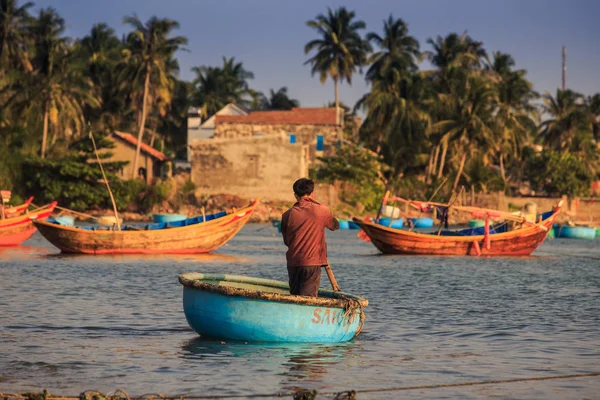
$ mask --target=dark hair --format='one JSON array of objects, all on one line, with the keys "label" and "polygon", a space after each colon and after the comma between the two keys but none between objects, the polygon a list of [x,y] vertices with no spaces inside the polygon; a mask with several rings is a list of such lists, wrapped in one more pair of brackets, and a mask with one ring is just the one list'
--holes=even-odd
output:
[{"label": "dark hair", "polygon": [[311,180],[306,178],[299,178],[293,185],[293,190],[296,195],[300,197],[307,195],[310,195],[314,190],[314,181]]}]

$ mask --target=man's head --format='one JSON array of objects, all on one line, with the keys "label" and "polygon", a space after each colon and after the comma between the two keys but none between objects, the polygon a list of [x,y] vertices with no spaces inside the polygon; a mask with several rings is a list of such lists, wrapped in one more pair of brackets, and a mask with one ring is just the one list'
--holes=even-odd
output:
[{"label": "man's head", "polygon": [[314,191],[314,183],[312,180],[305,178],[300,178],[293,184],[293,189],[295,196],[298,200],[303,197],[311,197]]}]

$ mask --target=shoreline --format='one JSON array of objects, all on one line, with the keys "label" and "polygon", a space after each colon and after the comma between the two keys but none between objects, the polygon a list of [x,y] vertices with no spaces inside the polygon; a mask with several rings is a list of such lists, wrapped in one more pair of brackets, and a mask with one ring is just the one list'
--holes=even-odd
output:
[{"label": "shoreline", "polygon": [[[224,210],[239,208],[246,206],[251,201],[228,195],[219,195],[207,199],[202,207],[193,205],[188,205],[178,208],[164,206],[157,208],[150,213],[128,212],[130,211],[118,212],[125,222],[152,222],[152,214],[173,213],[183,214],[190,217],[202,214],[203,207],[207,214]],[[495,194],[487,195],[481,194],[472,199],[466,199],[460,204],[503,211],[513,212],[522,209],[527,202],[534,202],[537,206],[537,214],[551,210],[562,200],[560,198],[510,197]],[[557,223],[565,223],[575,225],[586,225],[594,227],[600,227],[600,202],[593,199],[579,199],[571,200],[564,198],[562,209],[557,219]],[[266,223],[280,219],[282,214],[294,204],[290,202],[259,202],[248,223]],[[367,216],[373,216],[376,212],[350,212],[357,208],[341,202],[330,207],[336,218],[350,220],[354,217],[363,218]],[[473,219],[469,214],[453,211],[449,220],[450,225],[464,225]],[[409,211],[407,207],[398,207],[401,211],[401,215],[409,218],[424,217],[431,217],[433,215]],[[90,210],[85,213],[95,217],[107,215],[114,215],[112,210],[108,209]]]}]

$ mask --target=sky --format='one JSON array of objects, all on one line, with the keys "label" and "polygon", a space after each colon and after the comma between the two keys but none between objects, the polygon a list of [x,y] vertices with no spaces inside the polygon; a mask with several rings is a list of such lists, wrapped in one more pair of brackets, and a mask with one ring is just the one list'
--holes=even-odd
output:
[{"label": "sky", "polygon": [[[325,105],[334,98],[333,84],[329,79],[323,86],[317,76],[311,77],[310,66],[303,63],[311,56],[304,54],[304,45],[311,40],[318,38],[316,32],[306,26],[306,22],[327,11],[327,7],[346,6],[368,25],[362,35],[372,31],[382,34],[383,22],[390,14],[405,21],[411,34],[419,40],[422,50],[430,50],[427,39],[454,32],[467,32],[474,40],[481,41],[488,52],[500,51],[512,54],[518,68],[526,69],[536,91],[554,93],[561,84],[561,54],[563,45],[567,46],[567,87],[587,95],[600,92],[600,1],[590,0],[350,0],[343,1],[321,0],[39,0],[35,1],[34,14],[42,7],[54,7],[67,23],[66,35],[76,38],[87,35],[94,23],[105,22],[120,35],[130,32],[130,27],[122,23],[123,17],[136,14],[144,21],[153,16],[178,20],[181,28],[175,32],[188,38],[187,51],[178,53],[182,79],[193,80],[192,66],[221,65],[223,56],[232,57],[255,75],[249,86],[268,94],[269,90],[287,86],[290,97],[298,99],[303,107],[317,107]],[[362,75],[355,75],[351,86],[344,84],[340,87],[340,101],[352,106],[369,89]],[[426,69],[430,66],[425,62],[421,67]]]}]

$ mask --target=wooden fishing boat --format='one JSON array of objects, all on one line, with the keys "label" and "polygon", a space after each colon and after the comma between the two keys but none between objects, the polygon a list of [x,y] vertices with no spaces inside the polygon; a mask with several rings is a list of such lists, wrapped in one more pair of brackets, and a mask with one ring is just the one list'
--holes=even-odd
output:
[{"label": "wooden fishing boat", "polygon": [[34,222],[42,235],[55,246],[66,253],[103,254],[193,254],[209,252],[218,248],[231,239],[248,221],[258,202],[256,199],[250,206],[237,210],[224,211],[219,213],[195,217],[180,221],[169,223],[134,224],[121,226],[121,230],[116,230],[111,227],[68,227],[56,223],[39,221]]},{"label": "wooden fishing boat", "polygon": [[364,307],[368,306],[368,301],[361,297],[345,293],[319,289],[319,297],[294,296],[289,293],[289,285],[285,282],[234,275],[191,273],[179,275],[179,282],[184,286],[183,295],[183,307],[186,318],[190,326],[202,336],[228,340],[271,342],[341,342],[350,340],[360,333],[364,322]]},{"label": "wooden fishing boat", "polygon": [[48,205],[38,208],[27,213],[0,220],[0,246],[17,246],[32,236],[36,230],[33,221],[46,219],[52,213],[57,203],[55,202]]},{"label": "wooden fishing boat", "polygon": [[[9,207],[4,208],[4,216],[8,218],[9,217],[16,216],[21,214],[24,213],[31,204],[34,198],[33,196],[28,199],[27,199],[25,203],[22,204],[17,206]],[[2,207],[1,204],[0,207]]]},{"label": "wooden fishing boat", "polygon": [[594,228],[583,226],[555,225],[554,229],[555,237],[559,238],[582,239],[593,240],[596,236],[596,229]]},{"label": "wooden fishing boat", "polygon": [[424,233],[390,228],[357,218],[353,219],[359,225],[370,240],[383,254],[434,255],[482,255],[505,256],[528,255],[538,248],[547,236],[561,207],[562,201],[556,209],[540,216],[541,222],[537,223],[523,222],[522,227],[512,230],[506,229],[506,223],[490,227],[488,234],[485,234],[485,227],[465,229],[458,231],[447,231]]}]

